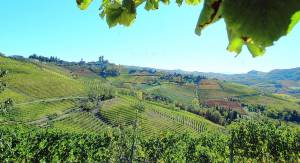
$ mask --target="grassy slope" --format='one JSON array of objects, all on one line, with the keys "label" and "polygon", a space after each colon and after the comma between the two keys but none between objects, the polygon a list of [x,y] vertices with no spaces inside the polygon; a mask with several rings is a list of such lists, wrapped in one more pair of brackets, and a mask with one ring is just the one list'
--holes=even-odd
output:
[{"label": "grassy slope", "polygon": [[74,102],[70,100],[64,101],[59,100],[55,102],[36,103],[32,103],[26,104],[28,102],[33,102],[42,99],[53,99],[63,97],[77,96],[81,96],[85,94],[86,89],[82,82],[78,80],[73,79],[66,70],[50,64],[39,63],[18,61],[2,57],[0,57],[0,68],[8,70],[9,72],[8,76],[4,80],[8,83],[8,87],[0,96],[0,100],[3,100],[7,98],[13,98],[17,105],[14,111],[15,119],[19,121],[26,121],[35,120],[43,117],[49,114],[55,113],[59,113],[70,108],[74,106]]},{"label": "grassy slope", "polygon": [[199,93],[201,98],[208,99],[219,99],[236,96],[242,96],[256,94],[259,92],[253,88],[243,85],[235,83],[228,82],[224,82],[213,80],[205,80],[204,84],[200,83],[199,88]]},{"label": "grassy slope", "polygon": [[146,89],[148,91],[152,93],[157,93],[170,98],[171,99],[175,101],[177,101],[187,105],[189,105],[191,104],[193,99],[196,98],[195,92],[195,88],[196,89],[194,85],[182,85],[182,86],[171,83],[166,83],[168,84],[164,84]]},{"label": "grassy slope", "polygon": [[[16,101],[16,106],[13,112],[14,120],[24,122],[28,122],[41,119],[53,114],[63,114],[64,111],[76,107],[76,102],[72,99],[52,101],[46,102],[50,99],[59,99],[62,97],[69,97],[84,96],[88,86],[105,82],[102,80],[91,80],[89,77],[82,80],[74,80],[68,70],[50,64],[23,62],[1,57],[0,59],[1,69],[7,69],[10,73],[5,79],[9,85],[5,92],[1,94],[0,99],[12,98]],[[185,131],[196,132],[190,125],[177,122],[165,116],[168,115],[179,115],[205,124],[205,126],[213,126],[215,129],[220,127],[202,118],[186,112],[178,111],[176,113],[161,106],[150,104],[146,104],[146,109],[142,114],[140,118],[143,133],[148,134],[155,134],[164,131],[173,131],[180,132]],[[64,130],[80,132],[86,131],[90,132],[94,131],[98,131],[104,126],[92,113],[71,113],[71,115],[58,121],[53,121],[53,127]],[[122,97],[121,102],[115,105],[111,103],[103,109],[107,108],[107,116],[117,124],[116,119],[121,121],[118,123],[128,122],[133,123],[135,113],[131,104],[136,102],[135,98],[127,97]],[[192,87],[181,87],[171,84],[167,84],[162,87],[163,92],[176,98],[188,103],[192,100],[194,93]],[[142,82],[151,79],[147,77],[141,77],[123,76],[133,81]],[[164,115],[158,114],[164,109]],[[174,96],[174,91],[180,98],[176,95]]]},{"label": "grassy slope", "polygon": [[[0,69],[9,69],[9,74],[5,79],[9,84],[8,88],[0,96],[0,101],[9,97],[14,99],[17,104],[13,114],[15,120],[20,121],[27,122],[40,119],[52,114],[61,114],[65,111],[76,106],[75,101],[71,99],[54,101],[50,102],[34,102],[40,99],[53,99],[63,97],[85,96],[89,86],[106,82],[105,80],[96,79],[96,77],[89,77],[77,79],[73,79],[69,71],[51,64],[36,63],[16,61],[6,58],[0,57]],[[208,130],[220,129],[221,127],[203,118],[188,112],[182,111],[171,110],[167,107],[160,104],[147,102],[145,111],[140,114],[140,124],[142,132],[147,135],[157,134],[163,131],[169,131],[182,132],[184,131],[197,132],[193,124],[204,124]],[[205,86],[199,90],[201,96],[208,99],[215,98],[221,98],[234,96],[253,95],[251,96],[241,97],[242,102],[258,104],[257,103],[269,105],[277,109],[288,108],[299,110],[298,99],[293,98],[281,95],[255,95],[259,92],[252,88],[242,85],[229,82],[224,82],[213,80],[208,80]],[[162,85],[156,86],[143,85],[142,83],[153,79],[153,77],[145,76],[130,76],[126,74],[116,78],[107,79],[112,82],[136,82],[132,86],[151,92],[159,93],[174,100],[189,105],[195,96],[195,86],[191,85],[185,85],[181,86],[170,83],[162,83]],[[109,103],[103,106],[101,113],[110,121],[115,125],[125,124],[129,125],[133,123],[135,115],[135,111],[132,106],[137,102],[135,98],[123,96],[113,103]],[[102,125],[93,114],[72,113],[72,115],[62,120],[54,122],[53,126],[57,128],[73,131],[98,131]],[[184,123],[175,118],[186,119]]]},{"label": "grassy slope", "polygon": [[71,109],[75,107],[76,105],[76,103],[72,100],[63,100],[65,101],[49,102],[42,102],[38,103],[26,104],[19,106],[18,105],[16,106],[14,114],[16,118],[15,119],[15,120],[25,122],[31,121],[33,120],[37,120],[49,115],[56,114],[60,115],[61,114],[68,109]]},{"label": "grassy slope", "polygon": [[[38,63],[22,62],[13,60],[6,58],[0,57],[1,69],[6,69],[9,71],[9,75],[4,79],[9,83],[8,88],[9,91],[15,93],[9,93],[22,96],[28,96],[25,98],[36,99],[48,98],[59,97],[72,96],[81,95],[84,91],[84,86],[80,81],[72,79],[70,75],[66,72],[54,66],[46,64]],[[19,101],[16,98],[16,102],[24,102],[23,100]]]},{"label": "grassy slope", "polygon": [[258,104],[265,105],[271,108],[276,110],[281,111],[285,109],[296,110],[299,112],[300,112],[300,105],[294,102],[271,95],[272,96],[256,96],[244,98],[243,97],[242,102],[252,104]]}]

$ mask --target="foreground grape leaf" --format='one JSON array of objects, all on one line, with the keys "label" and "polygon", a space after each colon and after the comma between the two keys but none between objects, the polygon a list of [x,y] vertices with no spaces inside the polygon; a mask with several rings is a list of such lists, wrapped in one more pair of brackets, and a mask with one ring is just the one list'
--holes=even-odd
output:
[{"label": "foreground grape leaf", "polygon": [[90,4],[92,1],[93,0],[76,0],[78,7],[82,10],[83,10],[87,9]]},{"label": "foreground grape leaf", "polygon": [[291,20],[291,24],[289,25],[288,32],[290,32],[299,21],[300,19],[300,11],[296,12],[292,17]]},{"label": "foreground grape leaf", "polygon": [[147,0],[145,6],[145,8],[147,11],[152,10],[157,10],[159,7],[159,0]]},{"label": "foreground grape leaf", "polygon": [[181,6],[183,2],[183,0],[176,0],[176,3],[179,5],[177,6]]},{"label": "foreground grape leaf", "polygon": [[119,24],[126,26],[130,26],[132,24],[136,17],[136,9],[135,2],[132,0],[123,0],[122,2],[118,1],[116,1],[104,0],[102,4],[100,9],[101,13],[100,15],[102,18],[106,18],[107,24],[110,26],[108,27],[113,27]]},{"label": "foreground grape leaf", "polygon": [[[197,25],[195,30],[196,34],[200,35],[202,30],[207,26],[223,18],[225,19],[229,42],[227,50],[238,54],[241,52],[243,45],[247,46],[253,57],[260,56],[264,54],[266,47],[270,46],[281,37],[287,35],[300,20],[300,0],[205,0],[204,7],[199,17]],[[145,10],[155,10],[159,8],[159,3],[169,4],[171,0],[104,0],[100,8],[100,15],[103,19],[105,18],[110,28],[119,24],[121,25],[128,26],[132,24],[136,17],[136,8],[145,2]],[[189,5],[198,5],[202,0],[176,0],[175,2],[180,6],[182,5],[183,1]],[[86,9],[92,0],[75,0],[81,9]]]},{"label": "foreground grape leaf", "polygon": [[191,5],[196,5],[200,4],[201,0],[185,0],[186,4]]},{"label": "foreground grape leaf", "polygon": [[[237,38],[241,38],[247,46],[253,57],[259,56],[263,54],[266,47],[273,45],[273,42],[277,40],[288,33],[290,24],[292,23],[291,19],[296,12],[300,10],[300,1],[298,0],[234,0],[224,0],[223,7],[223,14],[227,27],[232,31],[234,31],[234,37],[229,32],[229,44],[228,49],[240,53],[240,46],[234,47],[232,41],[236,41]],[[294,19],[299,21],[299,16]]]},{"label": "foreground grape leaf", "polygon": [[229,40],[229,44],[227,48],[228,51],[237,53],[238,54],[240,53],[244,44],[244,40],[231,29],[227,27],[227,32]]},{"label": "foreground grape leaf", "polygon": [[198,20],[198,22],[196,26],[195,33],[198,35],[200,35],[202,30],[203,29],[207,26],[217,21],[221,18],[222,10],[222,0],[205,0],[204,5],[204,6]]},{"label": "foreground grape leaf", "polygon": [[250,43],[246,43],[248,49],[252,55],[253,57],[262,56],[265,52],[265,47],[262,47],[252,42],[248,42]]}]

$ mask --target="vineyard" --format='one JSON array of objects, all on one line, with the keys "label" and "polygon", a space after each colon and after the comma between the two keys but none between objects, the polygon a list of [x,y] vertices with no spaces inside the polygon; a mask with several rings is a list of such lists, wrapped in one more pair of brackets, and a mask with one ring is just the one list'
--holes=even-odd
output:
[{"label": "vineyard", "polygon": [[300,137],[298,133],[289,129],[284,126],[278,127],[270,122],[260,121],[255,122],[247,120],[232,124],[230,131],[230,135],[215,132],[211,133],[205,132],[197,135],[172,133],[164,133],[147,138],[140,135],[136,135],[134,130],[130,129],[106,129],[97,133],[76,133],[59,130],[31,128],[20,126],[13,127],[5,126],[0,126],[0,141],[2,145],[0,147],[0,160],[7,162],[21,162],[25,161],[34,162],[83,162],[87,161],[92,162],[229,162],[229,160],[236,162],[298,162],[300,157]]},{"label": "vineyard", "polygon": [[195,92],[196,88],[194,85],[178,85],[170,83],[166,84],[164,84],[147,89],[146,90],[151,93],[155,93],[169,98],[175,101],[188,105],[192,102],[194,98],[196,98]]},{"label": "vineyard", "polygon": [[65,111],[76,107],[76,102],[73,101],[75,100],[59,100],[61,101],[47,102],[41,102],[25,104],[18,105],[15,107],[14,116],[16,121],[27,122],[33,121],[36,120],[41,119],[50,115],[55,114],[59,115],[64,113],[63,112]]},{"label": "vineyard", "polygon": [[[100,78],[95,75],[78,73],[75,77],[74,72],[52,64],[33,61],[19,61],[1,57],[1,69],[8,69],[8,75],[3,78],[7,85],[0,96],[0,102],[8,98],[14,99],[13,108],[8,112],[0,115],[0,162],[66,162],[83,161],[94,162],[226,162],[232,159],[238,162],[261,162],[288,161],[292,162],[299,158],[299,134],[297,129],[299,125],[295,123],[284,123],[266,119],[249,112],[242,107],[242,103],[253,104],[267,104],[280,111],[282,105],[299,111],[298,99],[278,94],[262,94],[254,88],[229,82],[205,79],[198,85],[191,83],[180,84],[163,80],[153,85],[153,80],[158,80],[158,76],[129,75],[125,72],[119,77]],[[234,111],[238,112],[244,119],[234,119]],[[198,105],[198,100],[206,102],[206,106]],[[212,107],[216,105],[223,108],[218,110]],[[147,97],[158,97],[162,100]],[[258,154],[264,150],[264,155]],[[216,121],[216,117],[223,121]]]},{"label": "vineyard", "polygon": [[[26,98],[36,99],[40,99],[58,97],[73,96],[77,96],[82,94],[85,90],[82,84],[78,81],[73,79],[67,75],[65,71],[60,71],[52,66],[45,66],[42,64],[35,64],[28,62],[21,62],[8,59],[1,57],[0,59],[1,65],[1,69],[5,69],[8,70],[9,74],[5,79],[9,84],[8,89],[15,94],[21,96],[29,96]],[[15,101],[18,102],[25,102],[23,101]],[[16,98],[21,100],[21,98]]]},{"label": "vineyard", "polygon": [[86,112],[79,112],[75,113],[72,113],[62,119],[53,121],[52,124],[53,127],[64,131],[76,132],[83,132],[92,133],[90,132],[98,133],[102,130],[108,126],[104,124],[104,123],[95,117],[92,113]]},{"label": "vineyard", "polygon": [[137,115],[136,111],[133,106],[137,101],[136,99],[128,97],[121,97],[117,99],[110,105],[103,105],[101,109],[100,108],[100,113],[103,117],[104,121],[111,124],[115,126],[126,125],[133,125],[137,116],[138,118],[142,132],[148,135],[154,135],[159,133],[163,131],[171,131],[181,133],[186,131],[193,132],[202,132],[207,130],[208,127],[211,131],[212,130],[220,128],[220,127],[200,117],[184,111],[174,111],[167,108],[161,106],[155,103],[145,103],[145,110]]}]

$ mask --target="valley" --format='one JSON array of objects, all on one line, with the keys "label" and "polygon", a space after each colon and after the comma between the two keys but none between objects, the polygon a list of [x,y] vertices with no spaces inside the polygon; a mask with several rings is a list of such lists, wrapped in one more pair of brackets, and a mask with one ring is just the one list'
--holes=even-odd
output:
[{"label": "valley", "polygon": [[[245,85],[240,82],[234,82],[200,75],[171,73],[166,71],[149,68],[131,67],[114,64],[100,57],[99,61],[86,63],[82,62],[50,61],[42,61],[37,58],[17,58],[0,56],[0,69],[8,72],[3,81],[6,85],[6,89],[0,94],[0,102],[11,98],[14,104],[8,111],[0,113],[0,124],[7,126],[26,126],[38,133],[42,130],[51,131],[58,131],[58,135],[62,133],[83,134],[100,134],[112,132],[120,132],[121,136],[124,131],[133,134],[138,132],[137,139],[150,139],[157,136],[172,133],[177,135],[188,134],[194,137],[207,134],[227,135],[234,124],[244,119],[252,119],[259,122],[266,120],[276,124],[283,124],[295,132],[300,131],[300,98],[287,93],[273,93],[254,86]],[[228,155],[220,157],[228,159]]]}]

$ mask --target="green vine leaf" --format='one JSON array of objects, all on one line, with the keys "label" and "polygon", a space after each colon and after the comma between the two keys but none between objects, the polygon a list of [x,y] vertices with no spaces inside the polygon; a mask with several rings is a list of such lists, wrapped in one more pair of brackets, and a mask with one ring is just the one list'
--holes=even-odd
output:
[{"label": "green vine leaf", "polygon": [[176,2],[180,8],[181,4],[182,6],[183,1],[184,0],[176,0]]},{"label": "green vine leaf", "polygon": [[254,43],[250,42],[251,43],[247,43],[247,47],[250,52],[254,58],[255,57],[262,56],[265,52],[265,48],[258,45]]},{"label": "green vine leaf", "polygon": [[132,0],[123,0],[122,2],[118,1],[116,1],[104,0],[102,5],[100,9],[101,13],[100,15],[102,18],[106,18],[107,24],[110,26],[108,27],[113,27],[117,25],[118,24],[126,26],[130,26],[132,24],[136,17],[136,9],[135,2]]},{"label": "green vine leaf", "polygon": [[[202,30],[209,25],[214,23],[220,19],[224,18],[227,30],[229,43],[227,49],[229,51],[239,54],[242,50],[243,45],[246,45],[253,57],[262,56],[265,52],[266,48],[273,45],[273,43],[283,36],[287,35],[300,20],[300,0],[204,0],[204,6],[198,19],[197,25],[195,29],[195,34],[200,35]],[[100,8],[100,17],[106,20],[109,27],[113,27],[119,24],[121,25],[128,26],[132,24],[136,18],[136,8],[145,2],[144,8],[147,10],[155,10],[159,9],[159,3],[169,4],[171,0],[104,0]],[[183,1],[188,5],[197,5],[202,1],[200,0],[175,0],[179,7],[182,5]],[[81,9],[86,9],[93,0],[77,0],[76,2]]]},{"label": "green vine leaf", "polygon": [[205,0],[204,5],[204,6],[198,20],[198,22],[196,26],[195,33],[198,35],[200,35],[202,30],[207,26],[219,20],[222,16],[222,0]]},{"label": "green vine leaf", "polygon": [[297,23],[299,22],[300,18],[300,11],[297,12],[292,16],[291,21],[291,25],[290,23],[288,30],[288,34],[291,30],[292,32],[292,30]]},{"label": "green vine leaf", "polygon": [[241,38],[240,37],[240,36],[235,33],[236,32],[230,29],[228,27],[227,30],[229,40],[229,44],[227,48],[228,51],[237,53],[238,54],[240,53],[244,44],[244,40]]},{"label": "green vine leaf", "polygon": [[159,0],[147,0],[145,5],[145,9],[148,11],[151,10],[155,10],[159,9]]},{"label": "green vine leaf", "polygon": [[201,0],[185,0],[186,4],[191,5],[196,5],[200,4]]},{"label": "green vine leaf", "polygon": [[89,6],[91,4],[92,0],[76,0],[77,4],[78,7],[82,10],[86,10]]},{"label": "green vine leaf", "polygon": [[[224,0],[223,9],[223,14],[227,28],[229,28],[235,32],[234,36],[229,35],[229,41],[236,40],[231,38],[239,37],[243,39],[249,50],[252,53],[253,57],[260,56],[265,52],[265,48],[272,45],[274,41],[276,41],[281,37],[288,33],[290,24],[293,23],[291,19],[296,12],[300,10],[300,0],[284,0],[286,1],[278,0]],[[299,15],[296,15],[295,22],[299,20]],[[239,49],[233,49],[233,51],[239,52]],[[233,43],[229,43],[229,46]]]}]

